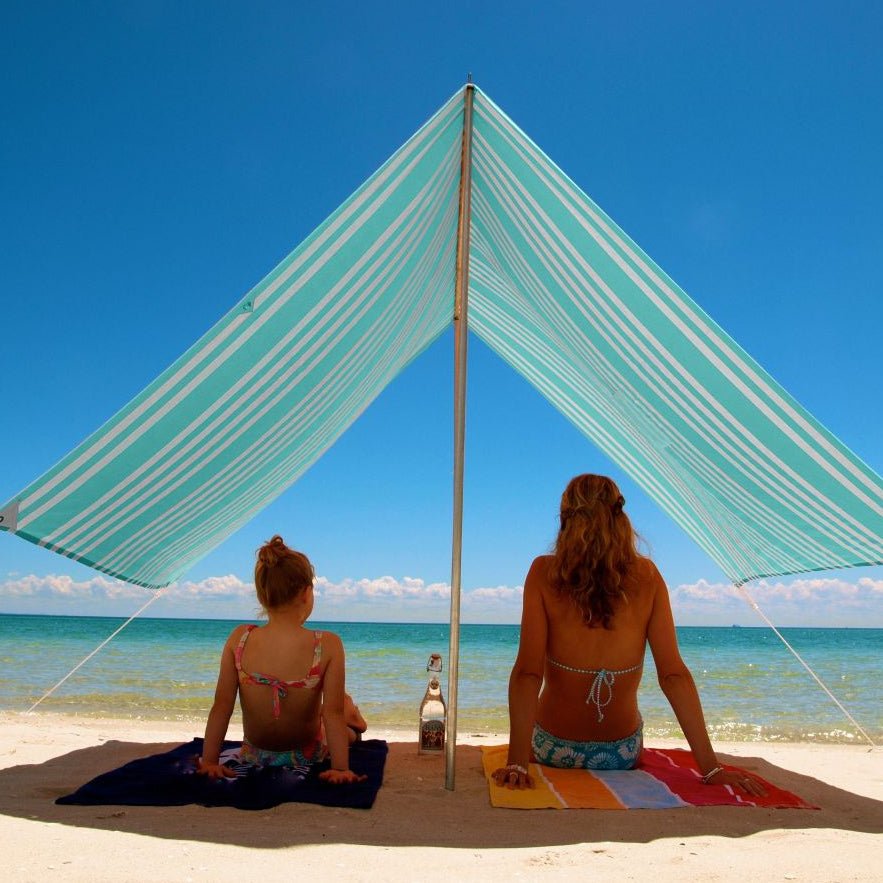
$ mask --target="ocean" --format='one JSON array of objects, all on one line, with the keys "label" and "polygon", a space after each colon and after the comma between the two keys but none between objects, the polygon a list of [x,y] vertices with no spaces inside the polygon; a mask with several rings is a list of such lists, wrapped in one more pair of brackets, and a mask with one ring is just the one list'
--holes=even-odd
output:
[{"label": "ocean", "polygon": [[[712,738],[734,741],[864,742],[861,736],[770,629],[763,628],[678,627],[681,651],[697,682]],[[143,618],[134,621],[39,706],[39,711],[192,723],[193,735],[199,735],[212,700],[220,651],[235,621]],[[441,653],[444,659],[443,690],[447,682],[448,626],[444,624],[335,623],[311,622],[311,626],[339,633],[347,650],[347,687],[370,724],[387,729],[416,728],[417,711],[427,683],[426,662],[431,652]],[[24,711],[124,622],[121,618],[0,615],[0,710]],[[883,629],[785,628],[782,633],[876,742],[883,742],[883,704],[881,700]],[[508,725],[506,701],[508,676],[518,647],[518,625],[467,625],[461,627],[458,699],[459,734],[506,733]],[[652,659],[648,657],[640,698],[646,737],[681,737],[680,729],[656,682]]]}]

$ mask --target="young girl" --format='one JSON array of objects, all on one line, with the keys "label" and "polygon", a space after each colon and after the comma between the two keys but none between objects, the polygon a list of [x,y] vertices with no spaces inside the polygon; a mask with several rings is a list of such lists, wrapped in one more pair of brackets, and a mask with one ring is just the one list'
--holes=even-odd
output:
[{"label": "young girl", "polygon": [[345,692],[345,653],[340,638],[332,633],[307,630],[303,625],[313,610],[313,568],[306,556],[287,547],[278,534],[258,550],[255,571],[255,586],[258,599],[269,619],[265,626],[241,625],[232,631],[223,649],[213,706],[208,717],[199,772],[214,778],[235,777],[235,772],[218,761],[238,692],[242,711],[244,736],[240,761],[267,766],[309,767],[330,757],[331,768],[319,774],[320,779],[337,785],[365,780],[349,769],[349,743],[357,738],[367,725]]}]

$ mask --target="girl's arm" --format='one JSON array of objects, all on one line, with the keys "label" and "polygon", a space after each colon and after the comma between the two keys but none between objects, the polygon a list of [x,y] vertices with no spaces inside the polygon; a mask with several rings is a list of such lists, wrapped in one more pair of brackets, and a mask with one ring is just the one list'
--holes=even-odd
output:
[{"label": "girl's arm", "polygon": [[235,777],[235,772],[219,764],[219,755],[234,707],[238,690],[238,677],[235,665],[234,653],[244,626],[240,626],[232,632],[224,646],[222,653],[214,700],[207,722],[204,739],[203,754],[199,759],[198,772],[206,774],[212,778]]},{"label": "girl's arm", "polygon": [[540,587],[541,581],[545,579],[546,560],[535,559],[525,579],[519,649],[509,682],[509,707],[510,729],[508,766],[495,771],[492,776],[498,784],[516,788],[533,787],[532,779],[527,772],[531,756],[531,744],[540,690],[542,686],[548,629],[548,621]]},{"label": "girl's arm", "polygon": [[345,655],[342,643],[337,635],[326,632],[323,636],[323,651],[329,658],[323,678],[323,714],[327,742],[330,756],[331,768],[319,774],[319,778],[333,784],[345,784],[364,781],[368,776],[356,774],[349,769],[349,743],[344,714],[345,692]]},{"label": "girl's arm", "polygon": [[749,793],[764,795],[765,791],[760,783],[745,772],[722,770],[709,738],[699,695],[691,673],[680,655],[667,587],[654,566],[656,587],[647,636],[654,659],[660,686],[675,714],[702,775],[714,774],[707,779],[708,783],[736,786]]}]

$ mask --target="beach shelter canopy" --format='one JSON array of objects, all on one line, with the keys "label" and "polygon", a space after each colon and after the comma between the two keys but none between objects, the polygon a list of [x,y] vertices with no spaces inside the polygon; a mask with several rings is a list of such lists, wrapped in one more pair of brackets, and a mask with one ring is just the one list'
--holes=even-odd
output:
[{"label": "beach shelter canopy", "polygon": [[[470,328],[639,483],[737,583],[764,575],[883,563],[883,481],[808,413],[721,329],[483,93],[474,89],[468,305]],[[452,323],[466,89],[453,97],[351,197],[164,373],[97,431],[0,510],[0,528],[132,583],[159,588],[175,579],[293,483],[347,429],[384,387]]]}]

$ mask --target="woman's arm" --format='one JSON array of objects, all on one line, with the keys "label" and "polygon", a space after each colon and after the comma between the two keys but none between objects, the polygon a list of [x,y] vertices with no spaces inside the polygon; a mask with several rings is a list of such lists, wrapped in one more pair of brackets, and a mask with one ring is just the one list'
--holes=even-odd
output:
[{"label": "woman's arm", "polygon": [[510,728],[508,766],[495,771],[492,775],[498,784],[513,787],[532,787],[533,783],[527,771],[531,756],[531,744],[540,690],[542,685],[547,642],[548,622],[540,586],[545,579],[546,561],[538,558],[534,560],[525,580],[519,649],[509,680],[509,708]]},{"label": "woman's arm", "polygon": [[328,661],[323,678],[323,707],[322,712],[332,768],[319,774],[319,778],[334,784],[343,784],[364,781],[368,776],[356,774],[349,769],[349,743],[344,712],[345,702],[345,652],[340,638],[336,635],[326,632],[323,636],[323,654],[327,653]]},{"label": "woman's arm", "polygon": [[238,677],[235,666],[234,652],[244,626],[240,626],[232,632],[224,646],[222,653],[214,700],[208,718],[204,737],[203,754],[199,759],[198,772],[206,774],[213,778],[235,777],[235,772],[219,764],[219,755],[234,707],[238,690]]},{"label": "woman's arm", "polygon": [[691,673],[680,655],[667,587],[654,567],[657,582],[648,630],[648,639],[653,656],[660,686],[675,714],[703,777],[708,776],[707,781],[716,784],[729,784],[755,794],[764,794],[765,790],[759,782],[744,772],[726,771],[721,768],[709,738],[699,695]]}]

